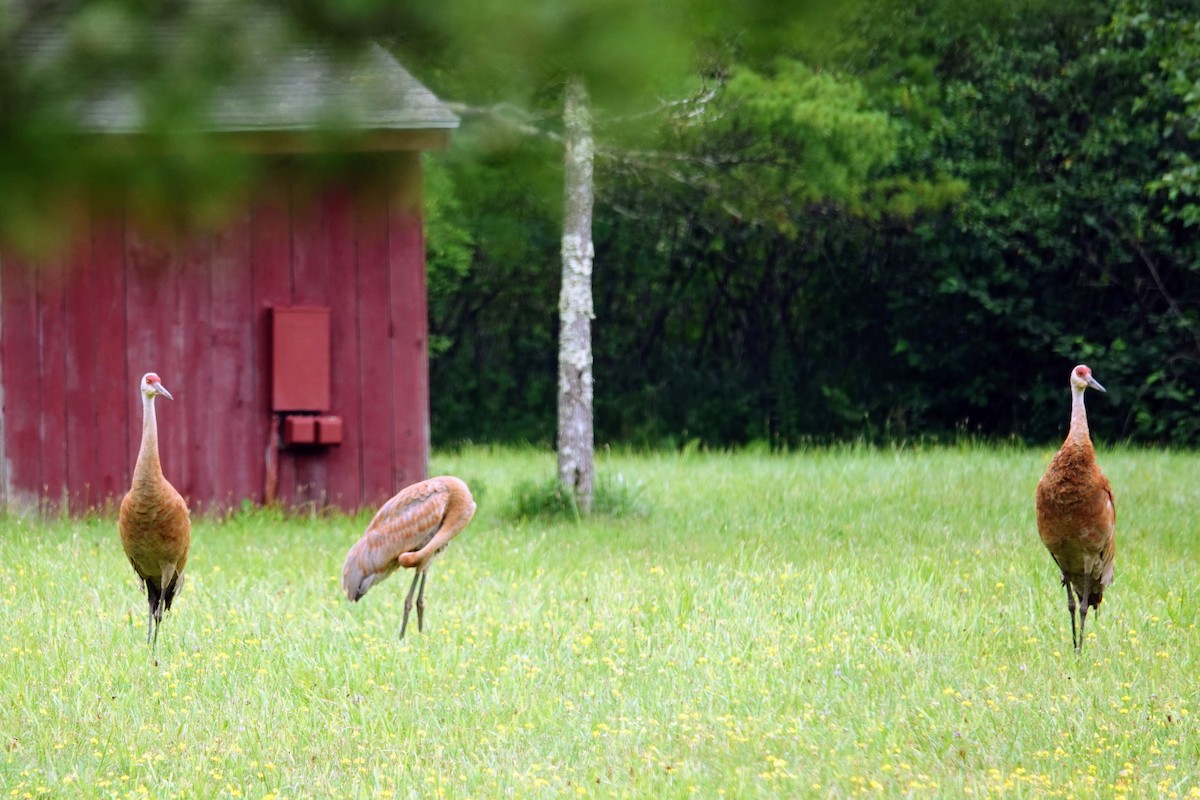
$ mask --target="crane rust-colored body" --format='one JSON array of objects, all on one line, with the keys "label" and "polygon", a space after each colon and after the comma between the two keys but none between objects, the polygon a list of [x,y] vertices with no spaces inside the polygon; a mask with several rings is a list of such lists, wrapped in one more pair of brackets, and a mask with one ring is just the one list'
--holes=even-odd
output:
[{"label": "crane rust-colored body", "polygon": [[130,490],[123,499],[120,510],[119,531],[124,550],[146,592],[149,608],[147,640],[154,647],[164,611],[169,610],[182,581],[190,544],[190,514],[185,501],[176,489],[164,478],[160,463],[154,398],[160,395],[173,399],[156,374],[147,372],[138,383],[143,405],[143,426],[141,443]]},{"label": "crane rust-colored body", "polygon": [[[1066,591],[1072,627],[1072,640],[1076,650],[1081,652],[1088,609],[1101,605],[1105,588],[1113,581],[1115,549],[1115,500],[1110,484],[1097,465],[1083,401],[1084,390],[1089,387],[1105,392],[1086,365],[1078,365],[1071,372],[1072,411],[1069,433],[1038,485],[1036,495],[1037,524],[1040,537],[1059,568]],[[1079,629],[1076,637],[1075,614],[1077,599],[1079,606]]]},{"label": "crane rust-colored body", "polygon": [[430,563],[470,521],[477,507],[466,484],[453,476],[440,476],[405,487],[379,509],[361,538],[349,551],[343,569],[343,589],[348,599],[355,603],[373,586],[401,568],[411,568],[416,571],[405,602],[400,638],[404,636],[418,581],[421,587],[416,599],[418,630],[423,626],[425,580]]}]

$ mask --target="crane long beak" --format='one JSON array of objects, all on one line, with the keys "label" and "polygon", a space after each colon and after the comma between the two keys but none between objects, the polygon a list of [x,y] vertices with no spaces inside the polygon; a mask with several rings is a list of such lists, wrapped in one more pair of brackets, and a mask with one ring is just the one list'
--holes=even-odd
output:
[{"label": "crane long beak", "polygon": [[[155,387],[155,394],[164,396],[172,400],[174,399],[170,392],[160,384]],[[1102,387],[1100,391],[1103,391]]]},{"label": "crane long beak", "polygon": [[1106,392],[1106,390],[1095,378],[1088,374],[1087,383],[1090,387],[1095,389],[1101,392]]}]

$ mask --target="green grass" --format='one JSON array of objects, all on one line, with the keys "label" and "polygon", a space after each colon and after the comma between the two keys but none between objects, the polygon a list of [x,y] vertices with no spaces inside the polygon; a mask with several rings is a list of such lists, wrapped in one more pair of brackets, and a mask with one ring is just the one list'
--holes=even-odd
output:
[{"label": "green grass", "polygon": [[907,450],[834,449],[787,454],[606,455],[600,470],[635,487],[648,514],[554,522],[506,516],[516,487],[554,474],[551,453],[474,449],[436,455],[432,471],[457,473],[471,484],[481,505],[474,521],[430,570],[425,633],[397,639],[407,578],[400,574],[351,606],[338,589],[341,561],[368,518],[283,518],[264,512],[196,522],[187,583],[160,633],[157,666],[144,643],[144,606],[110,520],[2,522],[0,542],[0,797],[725,797],[1200,796],[1200,645],[1197,641],[1200,455],[1102,448],[1099,457],[1118,494],[1117,580],[1090,623],[1083,657],[1072,653],[1064,592],[1035,532],[1032,493],[1051,451],[966,447]]}]

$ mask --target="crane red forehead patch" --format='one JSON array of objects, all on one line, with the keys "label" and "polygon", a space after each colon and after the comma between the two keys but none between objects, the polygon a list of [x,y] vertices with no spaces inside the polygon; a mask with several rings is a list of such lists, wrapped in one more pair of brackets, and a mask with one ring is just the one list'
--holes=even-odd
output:
[{"label": "crane red forehead patch", "polygon": [[150,373],[145,376],[145,382],[148,384],[152,384],[160,382],[160,378],[154,373]]},{"label": "crane red forehead patch", "polygon": [[1080,365],[1075,370],[1075,374],[1081,377],[1086,378],[1091,372],[1090,368],[1086,366]]}]

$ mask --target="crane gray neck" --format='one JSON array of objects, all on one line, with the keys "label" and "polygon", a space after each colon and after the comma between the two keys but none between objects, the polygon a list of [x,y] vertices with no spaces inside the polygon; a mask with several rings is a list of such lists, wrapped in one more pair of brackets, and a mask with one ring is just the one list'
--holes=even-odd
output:
[{"label": "crane gray neck", "polygon": [[143,394],[143,423],[141,443],[135,469],[135,480],[161,476],[157,431],[156,411],[153,397]]},{"label": "crane gray neck", "polygon": [[1084,389],[1072,385],[1072,408],[1068,441],[1080,444],[1090,444],[1090,435],[1084,401]]}]

